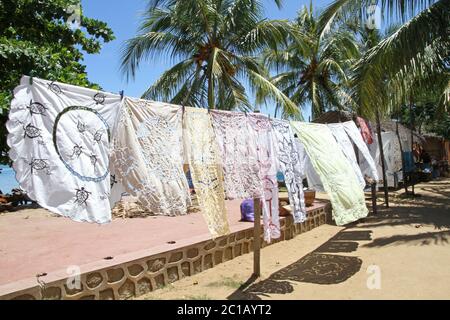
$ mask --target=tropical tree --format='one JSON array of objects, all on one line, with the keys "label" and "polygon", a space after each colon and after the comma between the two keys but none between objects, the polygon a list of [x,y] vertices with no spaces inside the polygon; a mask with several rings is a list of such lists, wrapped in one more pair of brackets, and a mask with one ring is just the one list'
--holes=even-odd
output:
[{"label": "tropical tree", "polygon": [[377,110],[383,115],[389,115],[406,104],[410,104],[414,99],[415,92],[425,85],[429,88],[431,83],[439,92],[442,110],[448,110],[450,80],[448,70],[449,63],[450,31],[448,24],[450,20],[450,0],[445,0],[343,0],[336,0],[325,9],[320,19],[319,26],[322,38],[336,28],[336,21],[345,17],[356,16],[361,21],[365,21],[367,10],[370,5],[379,5],[386,22],[396,22],[402,24],[397,30],[369,49],[354,67],[352,80],[354,97],[360,112],[370,118],[374,117]]},{"label": "tropical tree", "polygon": [[[252,106],[245,84],[248,83],[251,89],[257,88],[279,103],[288,114],[298,112],[294,104],[269,80],[267,71],[257,58],[262,49],[268,47],[275,48],[284,41],[289,32],[289,22],[284,20],[263,20],[263,8],[261,0],[151,0],[137,36],[127,41],[124,47],[122,58],[122,70],[129,77],[133,77],[142,60],[163,57],[176,62],[173,66],[162,74],[146,91],[141,97],[151,99],[159,99],[178,104],[210,108],[251,110]],[[276,1],[279,6],[281,1]]]},{"label": "tropical tree", "polygon": [[298,106],[303,107],[311,105],[313,119],[328,110],[336,108],[342,110],[347,107],[343,104],[347,95],[346,85],[348,69],[359,56],[358,46],[353,33],[345,29],[338,30],[324,37],[320,37],[316,15],[313,13],[312,1],[310,8],[304,7],[298,12],[298,16],[292,25],[293,31],[288,43],[284,48],[272,49],[267,49],[264,54],[264,62],[271,70],[275,70],[277,74],[271,78],[272,83],[278,87]]},{"label": "tropical tree", "polygon": [[18,85],[22,75],[34,76],[56,81],[60,81],[76,85],[99,88],[99,86],[89,81],[83,63],[83,52],[94,54],[100,52],[103,42],[108,42],[114,39],[113,31],[104,22],[86,17],[79,11],[81,24],[79,29],[71,28],[66,22],[75,10],[67,10],[72,6],[80,5],[80,0],[48,0],[44,1],[24,0],[1,0],[0,5],[0,64],[1,68],[0,79],[0,163],[9,163],[8,148],[6,141],[7,131],[5,126],[12,97],[12,90]]}]

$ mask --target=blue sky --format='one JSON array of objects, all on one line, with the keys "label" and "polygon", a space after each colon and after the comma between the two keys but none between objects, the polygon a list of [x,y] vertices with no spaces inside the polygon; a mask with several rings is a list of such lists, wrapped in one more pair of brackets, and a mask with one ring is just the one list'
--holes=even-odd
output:
[{"label": "blue sky", "polygon": [[[95,18],[106,22],[115,34],[116,40],[104,45],[100,54],[92,55],[85,54],[84,64],[86,64],[88,75],[90,80],[101,85],[105,91],[114,92],[118,93],[120,90],[124,90],[125,95],[139,97],[146,89],[151,84],[156,80],[163,71],[169,68],[172,65],[162,59],[159,61],[149,61],[142,63],[140,69],[137,73],[136,78],[127,82],[119,70],[120,60],[120,50],[124,42],[135,35],[140,21],[140,14],[146,6],[148,0],[130,0],[126,1],[116,0],[82,0],[83,13],[88,17]],[[310,0],[285,0],[282,10],[277,8],[271,0],[264,0],[266,15],[268,19],[291,19],[295,17],[298,10],[305,5],[309,6]],[[332,2],[330,0],[313,1],[314,7],[321,8]],[[304,115],[307,120],[310,113],[309,110],[305,110]],[[263,109],[262,112],[271,112]]]}]

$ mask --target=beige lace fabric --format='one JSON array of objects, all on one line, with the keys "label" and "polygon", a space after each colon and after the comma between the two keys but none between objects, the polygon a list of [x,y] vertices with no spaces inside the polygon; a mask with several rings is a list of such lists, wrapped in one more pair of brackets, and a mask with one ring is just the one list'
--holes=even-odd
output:
[{"label": "beige lace fabric", "polygon": [[214,238],[228,234],[230,231],[226,213],[225,202],[225,195],[223,181],[223,172],[219,157],[219,151],[209,115],[206,109],[192,108],[186,108],[185,110],[183,123],[185,150],[189,164],[192,180],[201,210],[210,232]]},{"label": "beige lace fabric", "polygon": [[125,98],[116,133],[113,140],[114,147],[111,157],[112,169],[116,182],[122,185],[125,191],[138,198],[140,203],[154,214],[173,216],[186,214],[191,201],[186,177],[183,170],[182,145],[182,107],[162,103],[129,98]]},{"label": "beige lace fabric", "polygon": [[263,191],[262,182],[259,176],[259,167],[256,146],[256,142],[254,136],[250,131],[248,125],[247,116],[241,112],[232,112],[215,110],[210,112],[213,126],[220,152],[224,174],[225,190],[226,197],[229,199],[245,199],[262,197]]}]

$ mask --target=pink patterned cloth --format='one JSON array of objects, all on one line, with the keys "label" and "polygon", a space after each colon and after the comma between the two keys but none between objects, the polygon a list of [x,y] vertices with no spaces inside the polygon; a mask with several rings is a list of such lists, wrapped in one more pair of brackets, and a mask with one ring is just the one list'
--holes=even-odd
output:
[{"label": "pink patterned cloth", "polygon": [[276,155],[273,143],[272,126],[267,116],[260,114],[246,114],[239,112],[217,111],[210,111],[213,126],[220,151],[224,173],[225,192],[228,199],[239,199],[260,198],[263,212],[264,240],[269,242],[273,239],[279,238],[281,234],[280,229],[278,202],[277,164]]},{"label": "pink patterned cloth", "polygon": [[220,152],[220,156],[224,173],[225,196],[230,200],[235,199],[240,199],[257,198],[262,197],[263,192],[262,183],[259,176],[259,168],[255,138],[249,129],[247,117],[245,113],[213,110],[210,113],[213,127]]},{"label": "pink patterned cloth", "polygon": [[364,141],[368,144],[372,144],[373,142],[372,132],[369,125],[366,120],[360,117],[357,117],[356,119],[356,123],[357,123]]},{"label": "pink patterned cloth", "polygon": [[264,191],[262,199],[263,218],[264,230],[264,240],[268,242],[281,236],[280,228],[279,213],[278,188],[277,173],[277,167],[278,167],[276,150],[274,144],[275,138],[273,134],[271,122],[267,116],[259,113],[252,113],[247,116],[250,127],[251,134],[253,134],[256,142],[257,150],[257,156],[259,167],[259,176],[263,184]]}]

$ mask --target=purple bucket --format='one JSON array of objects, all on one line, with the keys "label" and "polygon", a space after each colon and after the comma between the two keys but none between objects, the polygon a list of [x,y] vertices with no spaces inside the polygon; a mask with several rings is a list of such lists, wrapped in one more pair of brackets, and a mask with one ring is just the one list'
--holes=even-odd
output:
[{"label": "purple bucket", "polygon": [[247,199],[243,201],[240,206],[241,214],[241,221],[246,221],[253,222],[254,220],[254,203],[253,199]]}]

